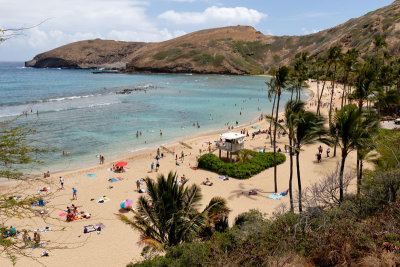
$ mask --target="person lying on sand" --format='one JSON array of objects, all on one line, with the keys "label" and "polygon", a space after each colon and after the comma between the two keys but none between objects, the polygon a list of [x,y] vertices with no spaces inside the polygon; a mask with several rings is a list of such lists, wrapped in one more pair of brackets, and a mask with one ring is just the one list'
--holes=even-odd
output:
[{"label": "person lying on sand", "polygon": [[188,180],[185,175],[184,173],[182,177],[181,176],[181,181],[182,183],[186,181],[188,181]]},{"label": "person lying on sand", "polygon": [[202,182],[202,185],[212,186],[213,184],[214,183],[210,182],[209,178],[206,178],[206,181]]}]

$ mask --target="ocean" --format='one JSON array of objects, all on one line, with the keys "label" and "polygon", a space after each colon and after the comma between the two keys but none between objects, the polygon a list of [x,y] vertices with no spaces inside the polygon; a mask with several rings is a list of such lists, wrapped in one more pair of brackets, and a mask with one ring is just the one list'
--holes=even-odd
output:
[{"label": "ocean", "polygon": [[[266,77],[182,74],[94,74],[89,70],[44,69],[24,68],[24,62],[0,62],[0,120],[9,120],[25,112],[28,114],[18,118],[18,123],[26,123],[36,129],[35,139],[56,151],[43,156],[44,163],[40,167],[40,171],[61,171],[91,166],[98,163],[97,154],[104,155],[106,161],[127,156],[136,151],[182,140],[199,134],[228,128],[226,124],[236,125],[236,121],[241,125],[257,121],[261,113],[269,114],[272,106],[267,97]],[[285,91],[282,96],[281,108],[291,95]],[[125,89],[134,89],[131,94],[116,94]],[[141,131],[143,135],[136,137],[136,131]],[[62,151],[68,152],[69,156],[63,156]],[[201,127],[192,126],[198,122]]]}]

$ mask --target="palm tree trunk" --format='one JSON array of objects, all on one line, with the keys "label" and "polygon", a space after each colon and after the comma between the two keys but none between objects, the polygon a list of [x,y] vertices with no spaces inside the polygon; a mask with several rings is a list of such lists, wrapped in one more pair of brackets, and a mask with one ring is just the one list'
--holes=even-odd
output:
[{"label": "palm tree trunk", "polygon": [[336,140],[334,146],[334,150],[333,157],[336,157],[338,139],[338,135],[336,138]]},{"label": "palm tree trunk", "polygon": [[344,104],[345,93],[346,85],[346,81],[343,85],[342,97],[341,102],[341,110],[343,108]]},{"label": "palm tree trunk", "polygon": [[356,165],[357,179],[357,195],[361,194],[360,193],[360,188],[361,184],[360,177],[360,165],[359,154],[359,150],[357,150],[357,161]]},{"label": "palm tree trunk", "polygon": [[[359,182],[359,186],[358,190],[361,191],[362,182],[363,168],[363,160],[360,160],[360,169],[359,173],[360,171],[359,176],[360,174]],[[358,193],[359,195],[359,192]]]},{"label": "palm tree trunk", "polygon": [[280,93],[280,88],[278,88],[278,93],[277,91],[278,97],[276,111],[275,123],[274,128],[274,139],[273,143],[274,153],[274,192],[277,193],[277,168],[276,151],[276,133],[278,118],[279,107],[280,99],[281,91]]},{"label": "palm tree trunk", "polygon": [[323,94],[326,82],[326,80],[324,80],[320,95],[316,96],[318,97],[317,110],[317,115],[320,115],[320,107],[321,101]]},{"label": "palm tree trunk", "polygon": [[320,105],[324,90],[326,82],[327,75],[330,69],[331,64],[330,66],[329,64],[326,72],[326,74],[325,79],[323,85],[320,96],[318,96],[318,102],[317,111],[317,115],[320,115]]},{"label": "palm tree trunk", "polygon": [[329,114],[329,124],[331,121],[332,106],[334,91],[335,84],[336,72],[336,64],[334,68],[334,73],[332,81],[331,97],[330,101]]},{"label": "palm tree trunk", "polygon": [[[273,120],[275,104],[277,94],[275,93],[273,104],[271,113],[271,117]],[[269,129],[271,130],[271,134],[272,132],[272,121],[271,119]],[[272,145],[272,133],[271,135],[270,133],[270,137],[271,147]]]},{"label": "palm tree trunk", "polygon": [[290,171],[289,184],[289,188],[290,204],[290,208],[291,212],[294,212],[293,194],[292,186],[293,174],[293,160],[292,149],[293,141],[292,143],[292,138],[289,138],[289,145],[290,145],[289,149],[290,157]]},{"label": "palm tree trunk", "polygon": [[342,148],[342,159],[340,168],[339,179],[339,184],[340,196],[339,200],[341,204],[343,201],[343,179],[345,163],[347,155],[347,154]]},{"label": "palm tree trunk", "polygon": [[300,170],[299,157],[299,153],[300,152],[296,151],[296,163],[297,173],[298,187],[298,191],[299,211],[301,214],[302,210],[302,192],[301,183]]}]

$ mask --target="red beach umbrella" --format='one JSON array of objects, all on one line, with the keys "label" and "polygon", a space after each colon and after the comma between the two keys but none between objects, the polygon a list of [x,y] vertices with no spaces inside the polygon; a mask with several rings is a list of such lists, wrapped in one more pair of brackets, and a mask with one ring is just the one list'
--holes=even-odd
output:
[{"label": "red beach umbrella", "polygon": [[127,165],[127,162],[121,162],[123,161],[119,162],[114,166],[119,167],[123,167]]}]

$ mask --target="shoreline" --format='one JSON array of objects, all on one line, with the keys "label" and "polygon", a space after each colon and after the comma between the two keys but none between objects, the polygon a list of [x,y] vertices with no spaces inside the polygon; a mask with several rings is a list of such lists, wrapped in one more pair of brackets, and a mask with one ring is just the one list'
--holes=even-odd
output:
[{"label": "shoreline", "polygon": [[[52,266],[56,261],[60,267],[67,267],[80,262],[88,266],[125,266],[130,262],[137,262],[143,259],[141,255],[142,246],[137,243],[140,239],[140,233],[122,222],[117,216],[121,212],[119,204],[127,199],[131,199],[135,204],[142,195],[136,189],[136,181],[145,176],[155,180],[158,175],[166,175],[170,172],[178,174],[178,179],[184,174],[188,179],[187,186],[198,185],[201,190],[202,198],[199,209],[204,208],[213,197],[217,196],[226,199],[230,209],[229,224],[233,224],[236,216],[255,208],[269,217],[278,209],[289,204],[289,197],[283,197],[279,200],[268,198],[274,187],[274,168],[267,169],[249,179],[241,180],[232,178],[226,181],[219,179],[218,174],[200,169],[192,169],[197,163],[198,153],[208,153],[208,141],[219,140],[219,133],[230,131],[222,129],[217,131],[202,132],[195,136],[179,139],[191,147],[191,149],[177,142],[172,142],[165,146],[179,156],[182,151],[185,155],[184,160],[178,159],[179,165],[176,165],[175,156],[167,152],[160,162],[160,171],[150,171],[150,163],[155,161],[156,147],[134,152],[126,157],[117,158],[128,162],[127,171],[123,173],[114,173],[106,169],[112,167],[113,161],[106,160],[104,165],[97,164],[78,169],[52,173],[50,178],[18,181],[13,185],[0,186],[0,192],[9,195],[44,195],[47,202],[48,218],[41,218],[39,214],[29,219],[9,218],[6,223],[20,229],[27,229],[32,236],[33,230],[50,226],[53,230],[42,234],[42,240],[46,243],[45,250],[49,251],[50,257],[40,257],[41,250],[27,250],[29,257],[18,257],[16,266]],[[302,184],[304,189],[317,181],[335,168],[341,157],[324,157],[321,163],[316,162],[315,154],[320,143],[305,145],[300,161],[302,176]],[[232,131],[237,132],[243,129],[249,130],[250,137],[245,137],[245,148],[255,151],[264,148],[271,153],[270,141],[267,134],[259,134],[252,138],[252,132],[258,131],[250,127],[260,125],[262,130],[268,129],[269,125],[265,119],[261,121],[239,126]],[[92,219],[67,222],[60,214],[72,203],[79,207],[79,211],[89,212]],[[288,154],[285,162],[278,166],[278,192],[283,192],[288,188],[289,166]],[[82,234],[84,226],[101,222],[107,227],[100,233]],[[350,153],[346,165],[346,172],[355,168],[355,153]],[[277,146],[282,148],[288,143],[286,136],[277,139]],[[12,266],[8,259],[0,258],[0,266]],[[37,190],[46,186],[52,189],[46,193],[38,193]],[[111,200],[106,203],[97,203],[98,199],[106,196]],[[200,185],[208,177],[214,186]],[[306,105],[308,110],[314,99],[311,93]],[[76,188],[78,199],[72,200],[72,188]],[[60,189],[59,176],[64,178],[64,189]],[[248,192],[255,189],[259,190],[256,196],[249,195]],[[122,178],[112,184],[109,178]],[[297,188],[297,180],[293,178],[293,187]],[[68,249],[56,248],[60,243]],[[88,177],[87,174],[95,174],[96,177]],[[323,108],[325,115],[329,109]],[[131,218],[134,214],[126,214]],[[218,150],[213,153],[218,156]]]}]

